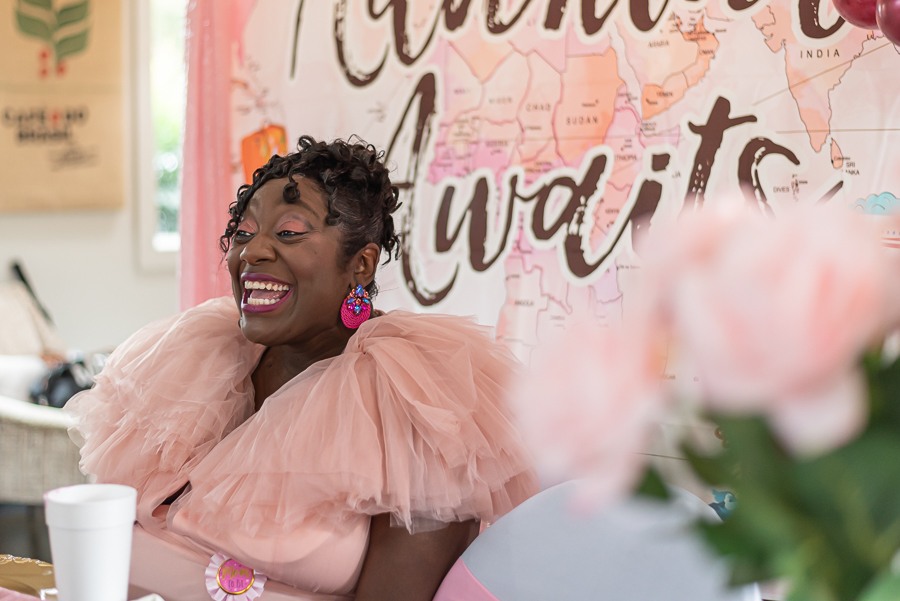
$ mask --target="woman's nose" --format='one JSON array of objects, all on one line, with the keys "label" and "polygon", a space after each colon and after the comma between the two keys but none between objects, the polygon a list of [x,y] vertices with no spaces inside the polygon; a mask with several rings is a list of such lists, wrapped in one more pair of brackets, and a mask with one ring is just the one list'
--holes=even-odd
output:
[{"label": "woman's nose", "polygon": [[266,236],[258,234],[246,243],[241,251],[240,256],[243,261],[249,264],[254,265],[267,261],[273,261],[276,257],[272,244],[268,241]]}]

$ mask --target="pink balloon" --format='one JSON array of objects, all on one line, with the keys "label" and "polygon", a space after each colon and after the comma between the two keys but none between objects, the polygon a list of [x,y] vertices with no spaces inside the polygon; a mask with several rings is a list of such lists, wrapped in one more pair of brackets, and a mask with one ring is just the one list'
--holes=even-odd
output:
[{"label": "pink balloon", "polygon": [[854,26],[866,29],[876,29],[876,6],[877,0],[832,0],[834,5],[838,12],[843,18]]},{"label": "pink balloon", "polygon": [[882,31],[885,37],[895,45],[900,45],[900,0],[877,0],[876,5],[876,19],[878,26]]}]

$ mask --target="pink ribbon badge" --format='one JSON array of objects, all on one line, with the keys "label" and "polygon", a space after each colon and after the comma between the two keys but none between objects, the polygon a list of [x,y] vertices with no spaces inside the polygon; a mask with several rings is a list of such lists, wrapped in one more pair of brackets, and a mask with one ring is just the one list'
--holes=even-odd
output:
[{"label": "pink ribbon badge", "polygon": [[214,601],[252,601],[262,594],[266,580],[266,576],[220,553],[218,553],[212,557],[208,566],[205,571],[207,590]]}]

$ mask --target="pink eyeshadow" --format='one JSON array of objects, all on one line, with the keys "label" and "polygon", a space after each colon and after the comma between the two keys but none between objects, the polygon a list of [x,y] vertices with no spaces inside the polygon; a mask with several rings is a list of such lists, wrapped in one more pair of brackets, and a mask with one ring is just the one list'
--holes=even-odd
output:
[{"label": "pink eyeshadow", "polygon": [[287,217],[278,223],[277,230],[286,229],[303,232],[311,230],[311,226],[307,220],[297,217]]},{"label": "pink eyeshadow", "polygon": [[250,220],[241,221],[238,225],[237,231],[251,233],[256,233],[258,230],[258,226],[254,221]]}]

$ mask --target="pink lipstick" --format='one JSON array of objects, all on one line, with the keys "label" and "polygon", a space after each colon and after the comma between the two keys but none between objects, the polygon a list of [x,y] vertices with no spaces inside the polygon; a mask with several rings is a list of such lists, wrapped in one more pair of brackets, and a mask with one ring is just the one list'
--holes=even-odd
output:
[{"label": "pink lipstick", "polygon": [[279,279],[262,273],[245,273],[240,276],[243,290],[241,308],[244,313],[265,313],[274,311],[282,305],[291,295],[294,287]]}]

